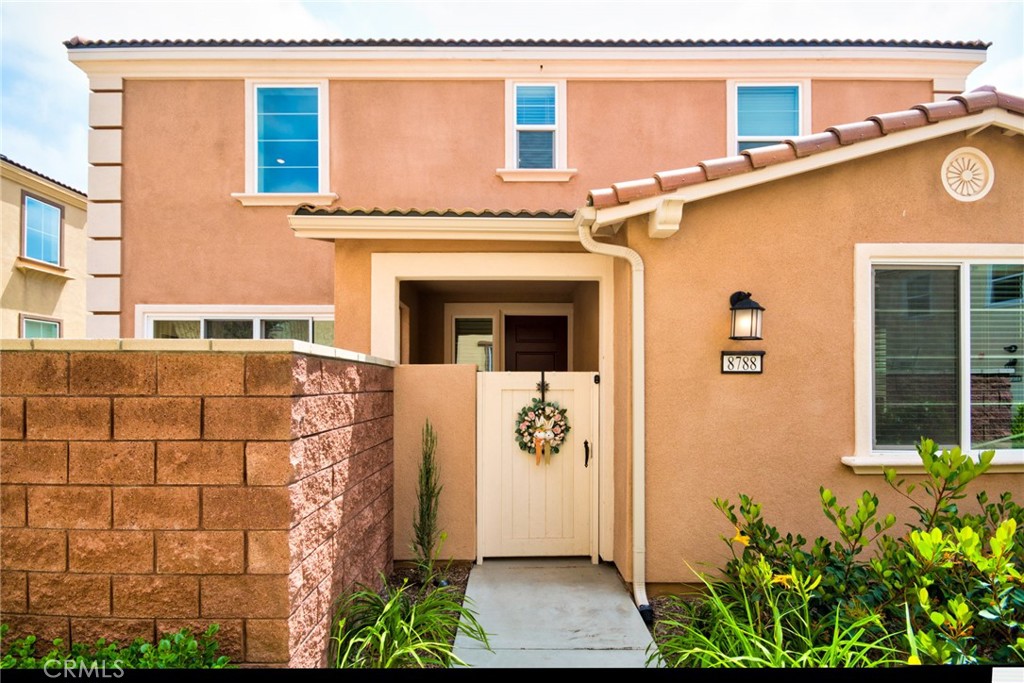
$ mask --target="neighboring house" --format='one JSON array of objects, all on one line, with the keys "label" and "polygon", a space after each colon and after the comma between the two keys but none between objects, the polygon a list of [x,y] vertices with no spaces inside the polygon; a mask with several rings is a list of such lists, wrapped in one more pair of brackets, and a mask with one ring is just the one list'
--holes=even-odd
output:
[{"label": "neighboring house", "polygon": [[2,296],[0,300],[0,336],[8,338],[82,338],[86,336],[86,197],[84,193],[0,155],[0,180],[2,184],[2,257],[0,261]]},{"label": "neighboring house", "polygon": [[[1022,99],[985,90],[957,96],[985,53],[983,44],[863,41],[614,42],[610,41],[74,41],[68,43],[70,57],[90,78],[90,236],[96,239],[88,334],[98,337],[179,338],[286,338],[325,343],[403,363],[395,372],[395,554],[406,558],[420,429],[428,416],[440,435],[446,553],[463,558],[534,555],[582,555],[614,562],[644,603],[644,584],[693,580],[690,567],[721,560],[723,523],[710,501],[744,491],[765,502],[767,515],[782,527],[824,532],[817,508],[819,484],[846,498],[885,486],[876,475],[884,463],[914,470],[913,443],[923,434],[974,449],[997,448],[996,470],[1024,472],[1024,452],[1015,447],[1008,420],[1021,395],[1024,156]],[[513,440],[520,409],[538,396],[545,371],[544,396],[566,408],[572,432],[551,459]],[[730,333],[730,304],[749,314],[734,292],[747,290],[763,307],[763,330]],[[987,477],[990,489],[1020,488],[1019,474]]]}]

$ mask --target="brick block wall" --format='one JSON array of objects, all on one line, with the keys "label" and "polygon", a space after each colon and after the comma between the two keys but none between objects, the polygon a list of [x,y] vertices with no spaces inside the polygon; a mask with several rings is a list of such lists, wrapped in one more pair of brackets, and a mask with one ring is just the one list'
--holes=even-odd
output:
[{"label": "brick block wall", "polygon": [[78,640],[152,638],[159,632],[189,626],[198,629],[219,622],[222,651],[235,661],[255,665],[322,666],[336,598],[355,583],[373,583],[392,563],[393,456],[392,367],[295,351],[259,351],[282,348],[280,342],[226,345],[235,351],[177,351],[165,341],[131,344],[133,349],[85,350],[70,342],[47,342],[48,350],[0,350],[0,617],[16,633]]}]

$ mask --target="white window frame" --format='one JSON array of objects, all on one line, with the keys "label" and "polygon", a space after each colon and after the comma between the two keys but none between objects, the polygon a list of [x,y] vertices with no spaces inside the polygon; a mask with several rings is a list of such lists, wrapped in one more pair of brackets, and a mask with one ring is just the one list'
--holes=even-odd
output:
[{"label": "white window frame", "polygon": [[[245,192],[231,194],[245,206],[295,206],[299,204],[328,205],[337,199],[337,194],[330,192],[330,148],[329,81],[325,79],[320,80],[266,79],[245,79]],[[261,88],[291,88],[295,87],[316,88],[318,93],[318,185],[316,192],[304,193],[270,193],[258,191],[258,129],[257,90]]]},{"label": "white window frame", "polygon": [[771,87],[775,86],[794,87],[798,88],[799,116],[799,130],[796,136],[809,134],[812,128],[811,109],[811,79],[777,80],[740,79],[731,79],[726,81],[727,107],[727,155],[739,155],[738,146],[740,142],[780,142],[792,135],[773,136],[738,136],[738,88],[743,87]]},{"label": "white window frame", "polygon": [[[960,302],[970,302],[970,278],[962,275],[972,265],[1005,263],[1024,264],[1020,244],[946,244],[928,243],[910,244],[862,243],[855,246],[854,300],[855,412],[855,453],[842,459],[843,463],[851,467],[859,474],[877,474],[885,467],[895,467],[902,472],[919,472],[923,470],[916,452],[875,449],[873,442],[873,391],[874,321],[873,271],[877,266],[946,267],[955,266],[961,268],[960,289]],[[997,449],[991,471],[1024,472],[1024,449]],[[970,409],[961,409],[959,431],[962,450],[977,456],[981,449],[970,448]],[[960,375],[969,374],[971,335],[960,332],[959,337]],[[970,305],[960,305],[959,330],[969,330]],[[970,382],[960,381],[960,406],[970,407]]]},{"label": "white window frame", "polygon": [[[546,79],[510,79],[505,81],[505,167],[497,169],[496,173],[506,182],[566,182],[577,173],[577,169],[568,167],[566,81]],[[550,169],[520,169],[517,164],[518,130],[552,130],[552,126],[518,126],[516,120],[516,90],[517,86],[551,86],[555,88],[555,116],[554,167]]]},{"label": "white window frame", "polygon": [[[31,192],[23,190],[21,194],[21,211],[22,215],[21,226],[21,250],[20,257],[34,263],[38,263],[57,268],[63,268],[64,262],[64,230],[65,206],[59,203]],[[57,255],[57,259],[55,263],[28,254],[28,227],[29,221],[28,200],[36,201],[49,209],[57,210],[58,214]]]},{"label": "white window frame", "polygon": [[568,371],[573,371],[574,329],[574,305],[570,303],[539,303],[500,302],[496,303],[446,303],[444,307],[445,325],[443,363],[448,364],[454,363],[455,347],[455,318],[490,318],[493,323],[494,342],[493,347],[493,367],[496,372],[504,371],[504,363],[505,317],[530,315],[566,317],[568,326],[567,347],[567,363]]},{"label": "white window frame", "polygon": [[309,318],[310,343],[313,343],[313,321],[334,321],[334,307],[330,305],[297,306],[279,305],[250,306],[242,305],[150,305],[136,305],[135,320],[135,328],[136,338],[153,339],[154,321],[173,320],[200,320],[202,334],[202,320],[252,320],[254,325],[254,339],[262,339],[262,320],[283,320]]},{"label": "white window frame", "polygon": [[57,338],[63,338],[63,322],[59,319],[48,318],[22,314],[20,326],[20,337],[24,339],[28,338],[26,335],[26,323],[31,322],[42,323],[50,325],[56,325],[57,329]]}]

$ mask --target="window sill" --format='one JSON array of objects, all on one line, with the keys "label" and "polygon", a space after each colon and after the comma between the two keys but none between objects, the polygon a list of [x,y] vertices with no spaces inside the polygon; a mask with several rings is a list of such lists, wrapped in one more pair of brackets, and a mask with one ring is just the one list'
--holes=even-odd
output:
[{"label": "window sill", "polygon": [[328,206],[339,197],[334,193],[232,193],[231,196],[237,200],[244,206],[286,206],[293,207],[305,204],[316,206]]},{"label": "window sill", "polygon": [[66,268],[38,261],[24,257],[18,256],[15,261],[15,267],[23,272],[37,272],[68,280],[75,279],[68,274]]},{"label": "window sill", "polygon": [[[864,475],[883,474],[884,468],[893,467],[900,473],[906,473],[910,474],[921,473],[925,471],[919,457],[916,453],[880,453],[875,455],[859,456],[847,456],[842,458],[843,464],[853,469],[855,474]],[[1013,449],[995,455],[990,467],[987,473],[1024,473],[1024,450],[1018,449]]]},{"label": "window sill", "polygon": [[525,169],[501,168],[496,170],[496,174],[500,176],[504,182],[566,182],[575,176],[577,169]]}]

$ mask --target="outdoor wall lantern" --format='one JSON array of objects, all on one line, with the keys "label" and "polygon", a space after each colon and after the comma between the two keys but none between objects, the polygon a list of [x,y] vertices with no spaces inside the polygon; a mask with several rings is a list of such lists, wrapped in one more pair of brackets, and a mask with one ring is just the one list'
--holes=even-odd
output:
[{"label": "outdoor wall lantern", "polygon": [[730,296],[731,314],[731,329],[730,340],[762,340],[762,314],[765,309],[752,299],[749,292],[736,291]]}]

